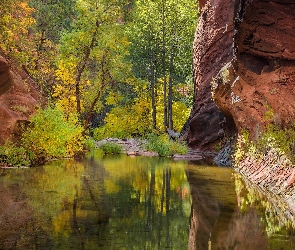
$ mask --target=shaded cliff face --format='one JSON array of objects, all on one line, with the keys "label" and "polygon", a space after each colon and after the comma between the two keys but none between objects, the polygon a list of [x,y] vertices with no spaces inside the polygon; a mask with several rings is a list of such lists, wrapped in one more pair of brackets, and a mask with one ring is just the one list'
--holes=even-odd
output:
[{"label": "shaded cliff face", "polygon": [[210,147],[223,137],[226,132],[228,137],[236,133],[236,127],[239,132],[244,128],[248,129],[253,137],[257,137],[267,122],[274,122],[280,125],[287,125],[295,119],[295,1],[284,0],[270,1],[253,0],[251,1],[210,0],[200,1],[201,11],[200,18],[196,33],[194,45],[194,74],[196,90],[195,95],[195,101],[191,115],[190,126],[188,134],[188,144],[192,147],[204,148]]},{"label": "shaded cliff face", "polygon": [[25,72],[14,67],[9,65],[8,61],[7,61],[0,55],[0,144],[3,144],[8,138],[14,141],[18,138],[22,125],[28,122],[29,118],[34,112],[37,105],[39,105],[41,96],[37,91],[34,83]]}]

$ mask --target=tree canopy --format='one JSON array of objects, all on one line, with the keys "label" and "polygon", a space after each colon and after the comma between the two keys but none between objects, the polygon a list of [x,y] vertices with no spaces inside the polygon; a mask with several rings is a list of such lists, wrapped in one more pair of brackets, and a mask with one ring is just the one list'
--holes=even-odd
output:
[{"label": "tree canopy", "polygon": [[[180,131],[189,113],[192,90],[191,63],[192,59],[191,50],[198,12],[198,7],[194,0],[146,0],[59,0],[19,0],[13,1],[8,0],[0,2],[0,52],[22,66],[38,84],[48,99],[49,106],[58,109],[67,120],[73,116],[77,117],[79,126],[83,127],[83,135],[94,135],[98,138],[109,136],[125,137],[142,136],[152,132],[163,133],[169,128]],[[58,112],[47,112],[54,117]]]}]

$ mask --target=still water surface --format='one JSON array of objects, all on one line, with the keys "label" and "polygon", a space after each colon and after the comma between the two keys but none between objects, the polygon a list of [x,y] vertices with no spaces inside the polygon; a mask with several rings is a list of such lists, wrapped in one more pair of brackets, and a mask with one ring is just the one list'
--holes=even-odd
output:
[{"label": "still water surface", "polygon": [[1,170],[0,181],[0,249],[150,249],[295,249],[294,226],[291,217],[283,204],[266,198],[262,193],[252,187],[230,169],[154,157],[142,157],[112,156],[104,157],[94,154],[79,162],[69,160],[52,162],[42,167],[27,169],[9,169]]}]

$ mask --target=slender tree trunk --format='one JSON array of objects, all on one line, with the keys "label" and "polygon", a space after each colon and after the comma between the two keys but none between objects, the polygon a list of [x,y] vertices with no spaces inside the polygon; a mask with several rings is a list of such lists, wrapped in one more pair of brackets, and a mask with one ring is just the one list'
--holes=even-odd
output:
[{"label": "slender tree trunk", "polygon": [[169,129],[173,130],[173,110],[172,106],[173,96],[173,80],[174,74],[173,76],[174,66],[174,59],[173,46],[171,52],[170,56],[169,71],[169,82],[168,99],[168,109],[169,125]]},{"label": "slender tree trunk", "polygon": [[153,128],[155,129],[157,128],[156,111],[157,113],[156,108],[156,103],[155,98],[156,100],[155,89],[155,74],[154,65],[152,65],[151,68],[151,83],[152,99],[152,118]]},{"label": "slender tree trunk", "polygon": [[100,25],[101,24],[97,21],[96,20],[95,26],[95,30],[92,36],[91,42],[89,46],[85,49],[84,56],[77,68],[77,76],[75,82],[75,86],[76,104],[76,110],[79,116],[80,116],[81,112],[81,93],[80,86],[81,78],[83,71],[84,71],[87,64],[88,63],[91,51],[93,49],[96,39],[97,32]]},{"label": "slender tree trunk", "polygon": [[161,195],[160,212],[161,214],[159,223],[158,234],[158,249],[160,249],[161,245],[161,232],[163,229],[163,219],[164,203],[165,194],[166,182],[166,178],[165,171],[163,168],[162,175],[162,182]]},{"label": "slender tree trunk", "polygon": [[162,59],[163,77],[164,78],[163,81],[164,81],[163,85],[163,96],[164,114],[164,127],[166,128],[168,123],[167,114],[167,87],[166,68],[166,49],[166,45],[165,20],[165,0],[162,0]]},{"label": "slender tree trunk", "polygon": [[153,165],[151,168],[151,176],[149,190],[148,206],[147,223],[148,226],[153,225],[153,218],[154,220],[152,205],[152,201],[154,197],[155,191],[155,168]]},{"label": "slender tree trunk", "polygon": [[105,53],[102,58],[101,65],[101,87],[92,103],[91,104],[89,109],[86,115],[83,134],[85,134],[86,131],[89,125],[90,119],[94,111],[95,106],[100,99],[102,93],[107,83],[106,84],[106,79],[108,75],[109,77],[111,82],[113,83],[113,80],[109,71],[105,69],[105,68],[107,53]]},{"label": "slender tree trunk", "polygon": [[46,42],[46,37],[45,32],[46,32],[44,28],[43,27],[41,34],[40,42],[37,49],[37,57],[35,61],[35,70],[37,70],[41,67],[39,67],[39,62],[42,55],[40,55],[42,52],[44,46],[45,40]]}]

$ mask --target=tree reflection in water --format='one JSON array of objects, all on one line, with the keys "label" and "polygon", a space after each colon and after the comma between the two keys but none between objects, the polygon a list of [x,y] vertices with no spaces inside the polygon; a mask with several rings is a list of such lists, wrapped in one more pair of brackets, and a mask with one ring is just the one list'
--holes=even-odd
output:
[{"label": "tree reflection in water", "polygon": [[116,156],[105,157],[94,155],[81,162],[69,161],[55,161],[43,167],[24,169],[3,170],[0,176],[0,249],[144,249],[274,249],[293,249],[295,245],[293,227],[287,210],[274,199],[270,202],[237,175],[233,175],[233,169],[208,166],[190,165],[184,161],[173,161],[172,159]]},{"label": "tree reflection in water", "polygon": [[[31,169],[5,170],[0,179],[0,189],[2,193],[3,207],[0,203],[0,224],[4,225],[10,216],[11,223],[4,228],[6,234],[0,232],[0,249],[186,249],[188,240],[188,232],[189,210],[191,203],[189,188],[184,170],[185,162],[174,162],[170,159],[117,156],[103,157],[94,156],[87,158],[84,162],[64,161],[55,161],[46,166]],[[8,213],[5,208],[10,203],[17,208],[17,213]],[[5,237],[11,240],[4,241]]]},{"label": "tree reflection in water", "polygon": [[251,185],[245,185],[239,174],[233,174],[233,170],[211,166],[205,167],[197,167],[193,166],[187,168],[188,180],[191,188],[192,204],[188,249],[267,249],[294,249],[295,244],[293,218],[289,216],[291,214],[285,209],[278,209],[279,207],[284,208],[284,205],[278,205],[278,200],[269,200],[260,192]]}]

